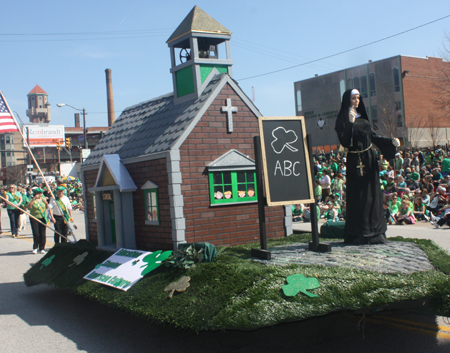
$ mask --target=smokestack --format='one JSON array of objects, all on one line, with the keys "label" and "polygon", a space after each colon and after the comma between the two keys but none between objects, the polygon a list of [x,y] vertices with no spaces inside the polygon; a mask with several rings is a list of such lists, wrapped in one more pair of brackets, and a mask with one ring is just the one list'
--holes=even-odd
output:
[{"label": "smokestack", "polygon": [[107,101],[108,121],[108,126],[111,127],[115,120],[114,104],[113,95],[112,82],[111,73],[111,69],[106,69],[105,71],[106,75],[106,79],[107,97]]},{"label": "smokestack", "polygon": [[75,127],[81,127],[80,122],[80,115],[79,113],[75,113],[74,115],[75,123]]}]

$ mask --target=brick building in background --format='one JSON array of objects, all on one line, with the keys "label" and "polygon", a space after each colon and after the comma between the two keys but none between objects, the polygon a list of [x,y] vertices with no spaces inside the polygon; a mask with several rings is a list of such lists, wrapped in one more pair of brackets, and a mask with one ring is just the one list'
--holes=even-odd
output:
[{"label": "brick building in background", "polygon": [[[323,149],[327,152],[338,148],[339,144],[334,128],[336,118],[340,108],[342,95],[346,89],[357,88],[361,93],[370,120],[379,134],[386,136],[392,135],[400,138],[404,145],[415,147],[435,146],[448,144],[450,140],[450,118],[444,116],[449,113],[438,107],[435,101],[436,92],[436,85],[442,82],[441,70],[450,71],[450,62],[431,57],[421,58],[400,55],[350,68],[300,81],[294,83],[297,116],[305,116],[307,132],[312,135],[314,151]],[[450,95],[448,99],[450,105]]]},{"label": "brick building in background", "polygon": [[[163,249],[176,249],[179,243],[207,242],[217,245],[232,245],[257,241],[259,237],[257,194],[253,144],[253,136],[258,135],[258,118],[261,114],[232,78],[232,63],[229,46],[231,32],[196,6],[167,41],[171,54],[171,70],[175,92],[126,108],[82,165],[85,192],[87,196],[86,229],[87,238],[101,246],[112,248],[126,247],[152,250]],[[266,207],[267,237],[281,237],[292,233],[290,206]]]}]

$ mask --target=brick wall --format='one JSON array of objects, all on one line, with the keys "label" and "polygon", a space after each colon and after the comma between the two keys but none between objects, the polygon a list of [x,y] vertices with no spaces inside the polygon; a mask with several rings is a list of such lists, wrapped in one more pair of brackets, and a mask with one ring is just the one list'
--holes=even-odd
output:
[{"label": "brick wall", "polygon": [[447,72],[450,72],[450,62],[445,62],[440,58],[429,57],[427,59],[401,56],[402,70],[410,71],[402,80],[403,85],[406,125],[410,127],[420,127],[428,121],[430,116],[437,117],[435,127],[450,127],[450,119],[440,119],[442,113],[434,100],[434,91],[433,86],[440,83],[442,80],[435,79],[441,76],[439,71],[444,68]]},{"label": "brick wall", "polygon": [[[87,212],[88,218],[88,226],[89,238],[91,242],[98,244],[97,224],[94,220],[93,205],[93,194],[88,191],[85,197],[85,212]],[[89,170],[84,172],[84,181],[86,185],[86,190],[94,186],[97,178],[98,170]]]},{"label": "brick wall", "polygon": [[[233,148],[254,159],[253,136],[258,135],[258,125],[257,118],[227,83],[220,93],[199,122],[180,149],[181,158],[182,186],[182,191],[184,199],[184,213],[186,220],[186,242],[209,242],[216,245],[232,245],[251,242],[259,240],[258,208],[256,203],[253,204],[210,206],[209,181],[206,166],[210,163]],[[285,235],[284,224],[284,207],[266,207],[267,237],[281,237]],[[228,133],[226,113],[221,113],[221,107],[226,105],[226,98],[231,98],[232,106],[238,107],[238,112],[233,114],[233,121],[234,129],[233,133]]]},{"label": "brick wall", "polygon": [[[168,194],[168,185],[167,162],[165,158],[138,163],[125,165],[136,185],[138,189],[133,193],[134,209],[134,216],[136,240],[137,249],[154,251],[157,250],[166,250],[173,249],[172,238],[172,227],[170,211],[170,202]],[[160,217],[160,225],[145,225],[146,214],[145,216],[144,192],[141,188],[149,179],[160,187],[158,188]]]},{"label": "brick wall", "polygon": [[[170,203],[168,195],[168,177],[167,173],[166,158],[133,164],[125,165],[136,185],[138,189],[133,193],[134,217],[136,240],[136,244],[138,249],[150,251],[172,249],[172,229],[170,211]],[[144,198],[144,192],[141,188],[149,179],[159,186],[160,225],[145,225]],[[90,238],[93,243],[98,243],[97,228],[97,223],[93,221],[93,202],[92,193],[88,193],[87,201],[88,223]],[[98,170],[90,170],[85,172],[85,180],[87,188],[94,187],[97,176]],[[130,220],[124,220],[125,227]]]}]

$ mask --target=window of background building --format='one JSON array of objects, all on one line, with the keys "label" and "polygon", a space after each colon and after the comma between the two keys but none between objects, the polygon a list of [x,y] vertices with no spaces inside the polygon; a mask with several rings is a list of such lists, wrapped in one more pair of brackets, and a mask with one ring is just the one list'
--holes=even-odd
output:
[{"label": "window of background building", "polygon": [[391,70],[393,70],[393,78],[394,88],[394,92],[400,92],[400,82],[399,69],[396,67],[395,67]]},{"label": "window of background building", "polygon": [[403,127],[403,122],[402,115],[403,114],[399,113],[397,115],[397,127]]},{"label": "window of background building", "polygon": [[8,135],[6,136],[5,137],[5,142],[6,144],[10,144],[10,136]]},{"label": "window of background building", "polygon": [[340,80],[340,94],[341,100],[342,102],[342,98],[345,91],[346,90],[345,86],[345,82],[342,78],[342,80]]},{"label": "window of background building", "polygon": [[360,80],[359,76],[356,76],[353,81],[354,88],[361,92],[361,87]]},{"label": "window of background building", "polygon": [[375,77],[374,73],[370,73],[369,76],[369,84],[370,96],[372,97],[376,96],[376,92]]},{"label": "window of background building", "polygon": [[347,81],[347,89],[352,89],[353,87],[353,80],[350,78],[348,78]]},{"label": "window of background building", "polygon": [[397,101],[399,102],[395,102],[395,110],[398,111],[396,110],[401,110],[402,108],[401,101]]},{"label": "window of background building", "polygon": [[372,122],[375,123],[373,124],[378,123],[377,108],[377,106],[371,106],[371,114]]},{"label": "window of background building", "polygon": [[302,107],[301,92],[300,90],[297,90],[297,110],[298,112],[302,111]]},{"label": "window of background building", "polygon": [[360,79],[361,87],[361,96],[362,98],[366,98],[368,97],[367,88],[367,77],[364,75],[362,75]]}]

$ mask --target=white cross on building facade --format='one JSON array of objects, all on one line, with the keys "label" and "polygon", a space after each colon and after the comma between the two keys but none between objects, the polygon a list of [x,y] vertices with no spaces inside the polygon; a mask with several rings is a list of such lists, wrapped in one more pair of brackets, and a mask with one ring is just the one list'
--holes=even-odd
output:
[{"label": "white cross on building facade", "polygon": [[221,109],[222,112],[226,112],[227,114],[227,119],[228,131],[229,133],[233,132],[233,118],[232,113],[238,111],[238,108],[231,105],[231,99],[229,98],[227,98],[226,102],[226,106],[222,106]]}]

